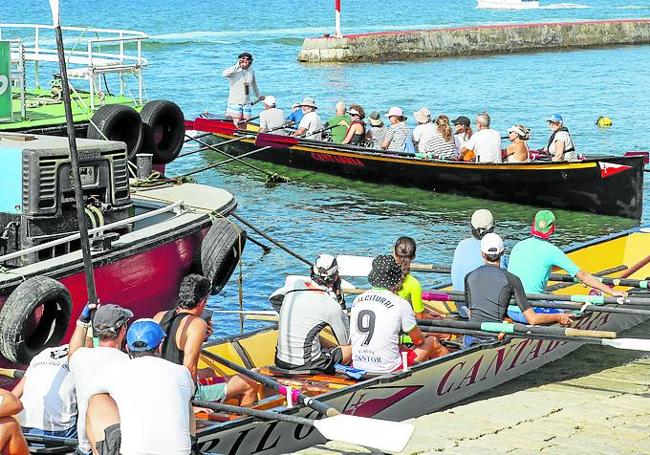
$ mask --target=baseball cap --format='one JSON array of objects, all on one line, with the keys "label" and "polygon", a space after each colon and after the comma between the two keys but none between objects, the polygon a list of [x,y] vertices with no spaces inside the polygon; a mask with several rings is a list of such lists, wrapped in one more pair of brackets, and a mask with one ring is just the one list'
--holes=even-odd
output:
[{"label": "baseball cap", "polygon": [[118,305],[114,304],[107,304],[101,306],[96,310],[93,321],[95,334],[115,334],[120,327],[127,323],[129,319],[133,317],[133,312]]},{"label": "baseball cap", "polygon": [[480,248],[481,252],[487,255],[492,255],[501,254],[504,250],[504,246],[502,238],[498,234],[492,233],[487,233],[481,240]]},{"label": "baseball cap", "polygon": [[557,113],[553,114],[548,118],[547,119],[548,122],[559,123],[563,123],[563,119],[561,115]]},{"label": "baseball cap", "polygon": [[493,228],[494,224],[494,219],[492,214],[489,210],[485,209],[478,209],[472,214],[471,219],[471,226],[476,229],[489,230]]},{"label": "baseball cap", "polygon": [[251,60],[252,62],[253,58],[251,54],[247,52],[243,52],[238,55],[239,60],[240,59],[245,57]]},{"label": "baseball cap", "polygon": [[373,287],[388,288],[394,288],[402,278],[402,270],[392,255],[382,255],[375,258],[372,263],[372,269],[368,276],[368,281]]},{"label": "baseball cap", "polygon": [[274,96],[270,95],[269,95],[265,97],[263,101],[264,104],[270,107],[276,105],[276,99]]},{"label": "baseball cap", "polygon": [[460,124],[465,126],[468,127],[470,126],[470,120],[468,117],[464,116],[460,116],[453,120],[452,119],[452,123],[455,125]]},{"label": "baseball cap", "polygon": [[127,333],[127,344],[130,351],[135,352],[141,352],[154,350],[159,346],[166,336],[166,335],[161,326],[155,321],[149,318],[142,318],[133,322]]},{"label": "baseball cap", "polygon": [[533,223],[531,227],[531,234],[541,238],[546,239],[554,232],[555,228],[555,224],[556,218],[552,211],[543,209],[537,212],[534,218]]}]

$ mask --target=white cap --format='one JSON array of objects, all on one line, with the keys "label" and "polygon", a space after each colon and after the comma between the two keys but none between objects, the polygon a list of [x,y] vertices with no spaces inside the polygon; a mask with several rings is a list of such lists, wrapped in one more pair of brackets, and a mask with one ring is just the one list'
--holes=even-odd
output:
[{"label": "white cap", "polygon": [[493,228],[494,224],[494,219],[492,214],[489,210],[485,209],[478,209],[472,214],[471,219],[471,226],[476,229],[489,230]]},{"label": "white cap", "polygon": [[275,106],[276,104],[276,98],[273,96],[269,95],[264,98],[263,102],[266,106],[271,107]]},{"label": "white cap", "polygon": [[494,233],[487,233],[481,240],[481,252],[487,255],[492,255],[501,254],[504,250],[504,246],[502,238],[498,234]]}]

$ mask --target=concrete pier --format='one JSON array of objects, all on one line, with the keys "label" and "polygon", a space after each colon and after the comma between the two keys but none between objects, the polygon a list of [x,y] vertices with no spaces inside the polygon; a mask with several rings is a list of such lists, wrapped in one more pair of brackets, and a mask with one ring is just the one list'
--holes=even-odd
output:
[{"label": "concrete pier", "polygon": [[555,23],[512,24],[405,31],[395,31],[350,35],[345,35],[341,38],[330,37],[306,38],[297,59],[302,62],[316,63],[333,62],[364,62],[472,55],[495,53],[511,53],[538,50],[650,43],[650,19],[627,19],[623,20],[589,21]]}]

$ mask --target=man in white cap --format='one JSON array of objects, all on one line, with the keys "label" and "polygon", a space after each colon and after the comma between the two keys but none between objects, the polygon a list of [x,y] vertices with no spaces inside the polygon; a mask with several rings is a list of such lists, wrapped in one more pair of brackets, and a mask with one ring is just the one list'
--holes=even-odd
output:
[{"label": "man in white cap", "polygon": [[547,120],[549,127],[552,132],[547,145],[544,150],[548,152],[551,156],[552,161],[572,161],[578,159],[573,141],[568,129],[563,123],[563,119],[561,115],[556,113],[550,116]]},{"label": "man in white cap", "polygon": [[[481,163],[502,163],[501,146],[501,136],[499,132],[490,127],[490,117],[487,112],[483,112],[477,115],[476,123],[478,131],[469,138],[462,148],[460,157],[465,161],[475,161]],[[472,153],[475,158],[469,159]]]},{"label": "man in white cap", "polygon": [[[500,236],[494,233],[487,233],[480,242],[481,256],[485,264],[468,274],[465,278],[465,299],[469,310],[471,322],[502,322],[507,313],[511,298],[513,298],[524,316],[527,323],[535,325],[557,323],[564,325],[570,324],[572,320],[570,314],[566,313],[541,314],[534,311],[529,302],[520,279],[515,275],[500,268],[500,260],[504,252],[504,245]],[[468,347],[486,340],[491,340],[495,338],[489,336],[477,338],[465,335],[463,344]]]},{"label": "man in white cap", "polygon": [[413,141],[420,153],[425,153],[431,150],[424,149],[435,133],[436,129],[435,125],[431,121],[431,111],[425,107],[423,107],[413,114],[415,119],[418,124],[413,130]]},{"label": "man in white cap", "polygon": [[276,98],[273,96],[266,96],[264,100],[263,99],[264,109],[259,115],[260,123],[260,132],[268,132],[279,135],[285,135],[283,128],[286,123],[284,111],[276,107]]},{"label": "man in white cap", "polygon": [[[333,374],[337,363],[348,364],[351,358],[351,352],[348,316],[344,310],[345,304],[341,290],[341,281],[338,271],[338,265],[335,257],[328,254],[321,254],[313,265],[310,278],[289,276],[284,287],[275,291],[269,299],[275,308],[279,309],[278,340],[276,349],[275,364],[280,368],[292,370],[309,370],[314,369]],[[319,341],[319,332],[329,325],[336,340],[336,346],[324,348]]]},{"label": "man in white cap", "polygon": [[317,107],[314,98],[306,96],[300,104],[303,114],[304,114],[300,122],[297,130],[292,135],[295,137],[303,137],[306,139],[317,140],[321,140],[321,132],[323,129],[323,125],[319,115],[317,112]]},{"label": "man in white cap", "polygon": [[403,115],[403,111],[400,107],[392,106],[386,115],[391,124],[388,128],[384,137],[382,145],[382,149],[397,153],[405,153],[414,148],[412,141],[412,136],[410,128],[406,124],[407,117]]},{"label": "man in white cap", "polygon": [[252,90],[256,97],[256,101],[264,99],[258,88],[254,71],[251,67],[253,63],[253,58],[251,54],[246,51],[238,55],[238,60],[236,64],[225,69],[221,74],[229,80],[230,87],[226,115],[230,117],[237,127],[240,121],[247,121],[251,116],[251,108],[252,104],[250,94]]}]

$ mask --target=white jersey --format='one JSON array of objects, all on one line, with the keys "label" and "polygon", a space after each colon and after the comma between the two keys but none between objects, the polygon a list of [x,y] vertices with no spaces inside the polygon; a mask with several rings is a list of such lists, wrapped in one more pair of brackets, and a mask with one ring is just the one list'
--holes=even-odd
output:
[{"label": "white jersey", "polygon": [[24,390],[20,399],[24,407],[23,411],[17,416],[22,427],[35,428],[50,431],[61,431],[69,429],[75,426],[77,414],[77,404],[73,378],[68,367],[68,345],[50,348],[44,350],[32,359],[26,372]]},{"label": "white jersey", "polygon": [[408,333],[417,325],[414,313],[408,301],[387,290],[369,290],[356,298],[353,303],[350,318],[353,366],[370,372],[390,372],[399,367],[402,363],[399,347],[399,341],[400,333]]},{"label": "white jersey", "polygon": [[301,120],[299,124],[299,128],[303,128],[307,131],[304,136],[305,139],[321,140],[320,133],[314,134],[314,132],[319,131],[323,129],[323,125],[319,115],[315,110],[304,115]]},{"label": "white jersey", "polygon": [[111,365],[118,362],[124,361],[129,359],[128,355],[116,348],[99,346],[94,348],[81,347],[74,352],[69,361],[69,367],[73,377],[76,391],[78,408],[77,430],[79,447],[86,453],[91,452],[91,447],[86,435],[86,414],[89,397],[88,392],[92,385],[102,374],[102,370]]},{"label": "white jersey", "polygon": [[174,455],[188,455],[191,449],[190,430],[190,401],[194,392],[194,385],[187,368],[158,357],[146,356],[115,363],[107,368],[103,372],[89,389],[89,395],[108,393],[116,403],[120,414],[122,439],[120,454],[125,455],[165,454]]},{"label": "white jersey", "polygon": [[501,137],[499,132],[493,129],[487,128],[485,129],[481,129],[473,134],[469,140],[465,143],[465,147],[470,150],[473,150],[476,156],[476,161],[482,163],[502,163],[501,150]]}]

